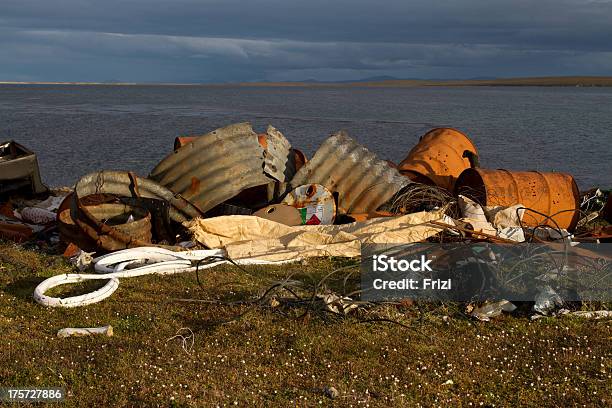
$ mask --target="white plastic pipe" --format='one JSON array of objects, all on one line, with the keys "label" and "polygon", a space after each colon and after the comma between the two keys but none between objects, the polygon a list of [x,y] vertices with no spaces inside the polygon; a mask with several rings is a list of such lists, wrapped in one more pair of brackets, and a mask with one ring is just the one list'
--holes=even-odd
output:
[{"label": "white plastic pipe", "polygon": [[[213,256],[226,256],[225,251],[221,249],[174,252],[163,248],[153,247],[141,247],[122,250],[93,259],[95,274],[66,274],[54,276],[43,281],[35,288],[33,296],[36,302],[49,307],[79,307],[99,302],[111,296],[119,285],[119,278],[126,278],[152,274],[164,275],[196,271],[196,261]],[[92,292],[86,294],[65,298],[46,296],[45,294],[49,289],[66,284],[82,282],[88,280],[109,280],[104,286]],[[236,261],[236,264],[245,265],[262,264],[282,264],[295,261],[264,261],[256,259],[242,259]],[[214,262],[199,265],[199,269],[206,269],[230,262],[225,259]],[[131,268],[134,265],[142,265]]]}]

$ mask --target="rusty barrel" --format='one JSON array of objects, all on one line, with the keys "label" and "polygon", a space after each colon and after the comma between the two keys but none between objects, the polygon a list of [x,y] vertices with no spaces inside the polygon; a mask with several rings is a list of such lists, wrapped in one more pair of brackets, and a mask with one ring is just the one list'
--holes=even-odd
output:
[{"label": "rusty barrel", "polygon": [[517,172],[500,169],[494,170],[477,168],[479,169],[466,169],[459,177],[455,185],[455,192],[468,197],[483,205],[490,206],[509,206],[521,203],[524,207],[537,211],[525,211],[523,218],[523,223],[528,226],[547,225],[553,227],[559,227],[570,231],[575,228],[579,215],[579,193],[578,188],[572,176],[564,173],[545,173],[534,171],[525,171]]},{"label": "rusty barrel", "polygon": [[[152,238],[150,213],[145,209],[118,203],[105,203],[87,206],[88,211],[103,224],[108,226],[129,236],[134,240],[150,243]],[[89,228],[85,231],[76,223],[72,217],[70,208],[60,208],[57,218],[59,232],[63,241],[74,243],[82,249],[88,251],[95,251],[101,248],[111,251],[127,248],[126,243],[116,239],[112,234],[107,234],[94,227]],[[131,214],[133,221],[127,222]]]},{"label": "rusty barrel", "polygon": [[467,136],[458,130],[450,128],[436,128],[426,133],[420,140],[418,144],[411,149],[407,156],[398,166],[400,172],[414,181],[429,184],[433,184],[452,191],[457,177],[466,169],[472,167],[469,156],[478,156],[477,148]]}]

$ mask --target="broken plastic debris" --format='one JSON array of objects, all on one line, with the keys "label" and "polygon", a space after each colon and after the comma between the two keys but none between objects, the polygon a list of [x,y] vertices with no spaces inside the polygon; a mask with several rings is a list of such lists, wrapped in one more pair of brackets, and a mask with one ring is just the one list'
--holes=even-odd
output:
[{"label": "broken plastic debris", "polygon": [[21,210],[21,216],[22,220],[30,223],[42,225],[54,222],[56,219],[56,214],[53,212],[46,209],[35,207],[26,207]]},{"label": "broken plastic debris", "polygon": [[44,209],[49,211],[56,212],[58,209],[63,200],[65,199],[66,195],[64,194],[65,195],[55,196],[50,196],[46,199],[42,201],[35,204],[34,207]]},{"label": "broken plastic debris", "polygon": [[612,317],[612,311],[604,310],[601,310],[597,311],[577,311],[569,313],[569,315],[574,316],[581,317],[589,319],[599,319],[608,318]]},{"label": "broken plastic debris", "polygon": [[86,336],[96,334],[104,335],[109,337],[113,336],[113,327],[110,325],[101,327],[93,328],[66,328],[62,329],[57,332],[57,336],[63,338],[74,336]]},{"label": "broken plastic debris", "polygon": [[489,321],[490,318],[498,316],[502,314],[502,312],[511,312],[516,310],[516,306],[512,303],[506,300],[502,300],[500,301],[486,304],[480,307],[478,307],[472,310],[471,315],[472,316],[482,321]]},{"label": "broken plastic debris", "polygon": [[327,309],[332,312],[340,314],[348,314],[352,310],[357,308],[358,304],[349,297],[340,297],[333,293],[329,293],[324,295],[318,295],[324,302]]},{"label": "broken plastic debris", "polygon": [[517,204],[509,207],[499,206],[485,207],[484,210],[489,221],[497,228],[520,227],[525,211],[525,209],[522,204]]},{"label": "broken plastic debris", "polygon": [[518,242],[525,242],[524,230],[520,227],[506,227],[504,228],[498,229],[497,234],[498,237]]},{"label": "broken plastic debris", "polygon": [[546,315],[554,309],[563,305],[563,300],[550,286],[546,285],[540,291],[535,298],[535,303],[533,307],[534,311],[543,315]]},{"label": "broken plastic debris", "polygon": [[88,268],[91,263],[92,263],[93,259],[92,255],[96,252],[86,252],[80,249],[77,254],[71,258],[70,257],[70,262],[77,267],[80,272]]}]

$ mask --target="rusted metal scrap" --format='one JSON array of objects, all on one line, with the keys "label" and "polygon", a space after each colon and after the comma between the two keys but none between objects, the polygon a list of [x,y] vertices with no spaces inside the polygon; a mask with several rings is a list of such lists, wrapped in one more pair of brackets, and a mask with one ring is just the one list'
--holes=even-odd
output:
[{"label": "rusted metal scrap", "polygon": [[535,227],[541,225],[565,229],[572,231],[577,225],[579,213],[579,193],[578,188],[572,176],[564,173],[546,173],[533,171],[521,172],[510,171],[501,169],[493,170],[479,168],[477,169],[466,169],[458,178],[455,187],[455,192],[466,196],[482,205],[489,206],[509,206],[517,204],[521,204],[527,209],[522,220],[525,225]]},{"label": "rusted metal scrap", "polygon": [[13,141],[0,143],[0,193],[18,190],[24,190],[36,194],[47,192],[48,188],[42,183],[36,154],[18,143]]},{"label": "rusted metal scrap", "polygon": [[101,171],[92,173],[82,177],[77,183],[75,187],[76,199],[78,200],[89,195],[98,194],[110,194],[123,197],[146,198],[168,202],[170,204],[169,213],[170,218],[175,221],[180,223],[203,214],[195,205],[180,195],[176,194],[152,180],[138,176],[131,172],[117,171]]},{"label": "rusted metal scrap", "polygon": [[259,142],[264,146],[264,172],[281,182],[289,181],[296,174],[296,165],[294,155],[292,151],[291,145],[281,132],[269,125],[266,133],[258,136]]},{"label": "rusted metal scrap", "polygon": [[[104,224],[129,236],[136,241],[150,244],[152,240],[151,214],[145,209],[120,203],[105,203],[96,205],[86,206],[90,213]],[[95,251],[101,247],[110,251],[122,249],[126,247],[125,243],[117,240],[111,235],[96,234],[99,239],[95,240],[72,219],[70,207],[57,214],[58,229],[62,241],[75,244],[81,249],[87,251]]]},{"label": "rusted metal scrap", "polygon": [[300,168],[291,181],[292,188],[307,184],[321,184],[333,193],[338,193],[338,210],[339,214],[358,213],[369,213],[375,211],[397,193],[403,187],[411,183],[409,179],[403,176],[394,168],[348,136],[345,131],[341,131],[329,137],[321,146],[310,161]]},{"label": "rusted metal scrap", "polygon": [[301,224],[317,225],[319,224],[328,225],[333,223],[336,213],[336,207],[334,198],[331,192],[321,185],[315,184],[299,186],[293,190],[283,199],[283,203],[289,205],[298,209],[301,217]]},{"label": "rusted metal scrap", "polygon": [[[191,203],[178,195],[150,180],[136,176],[132,173],[116,171],[103,171],[86,175],[77,182],[74,192],[60,207],[58,214],[58,223],[61,234],[66,240],[83,246],[90,250],[99,249],[110,251],[132,247],[152,245],[152,235],[151,214],[145,207],[148,200],[167,204],[167,217],[175,222],[180,223],[203,214]],[[129,199],[132,204],[108,202],[116,197]],[[128,222],[130,214],[133,219]]]},{"label": "rusted metal scrap", "polygon": [[248,123],[239,123],[215,130],[205,135],[197,137],[180,147],[160,162],[151,172],[150,178],[192,202],[204,213],[236,196],[244,190],[260,186],[272,186],[267,190],[274,191],[274,184],[287,182],[295,172],[295,157],[289,143],[279,131],[270,126],[265,134],[259,136]]}]

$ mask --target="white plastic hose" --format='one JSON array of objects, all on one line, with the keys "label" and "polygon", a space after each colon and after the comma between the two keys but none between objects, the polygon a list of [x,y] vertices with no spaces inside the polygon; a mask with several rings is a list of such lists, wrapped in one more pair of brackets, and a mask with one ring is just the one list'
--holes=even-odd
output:
[{"label": "white plastic hose", "polygon": [[[79,307],[99,302],[112,295],[119,285],[119,278],[126,278],[152,274],[159,274],[164,275],[195,271],[197,261],[209,257],[223,257],[227,254],[221,249],[174,252],[163,248],[153,247],[141,247],[122,250],[93,259],[95,274],[66,274],[54,276],[43,281],[35,288],[33,296],[36,302],[49,307]],[[45,294],[49,289],[66,284],[82,282],[87,280],[109,280],[103,287],[87,294],[64,298],[46,296]],[[265,261],[254,259],[242,259],[234,262],[240,265],[267,264],[279,264],[285,263],[289,261]],[[199,269],[207,269],[222,264],[231,263],[225,259],[213,262],[200,264]],[[132,265],[142,265],[131,268]]]}]

